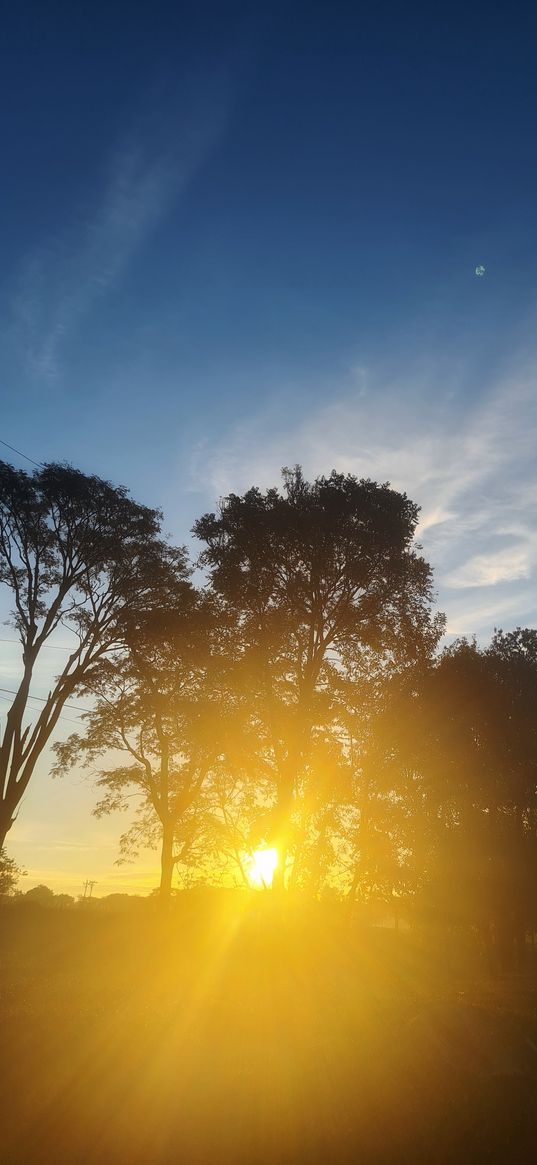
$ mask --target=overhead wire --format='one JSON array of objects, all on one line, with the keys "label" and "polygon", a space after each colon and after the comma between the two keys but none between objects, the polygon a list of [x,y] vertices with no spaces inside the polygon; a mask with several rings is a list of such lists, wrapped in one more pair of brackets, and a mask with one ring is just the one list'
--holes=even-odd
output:
[{"label": "overhead wire", "polygon": [[[73,719],[69,717],[66,717],[60,714],[59,719],[63,721],[74,725],[79,727],[78,722]],[[29,714],[38,714],[39,709],[29,708],[27,710]],[[6,702],[10,702],[9,697],[0,693],[0,699]]]},{"label": "overhead wire", "polygon": [[[75,705],[68,703],[62,705],[81,714],[85,712],[90,712],[93,710],[79,705]],[[30,694],[29,694],[28,698],[45,704],[48,702],[46,698],[40,697]],[[2,687],[0,687],[0,693],[6,693],[15,697],[18,693],[16,691]]]},{"label": "overhead wire", "polygon": [[[40,650],[44,648],[49,649],[64,651],[69,651],[72,649],[67,645],[63,646],[52,644],[42,644]],[[0,643],[12,644],[20,646],[20,640],[11,638],[0,638]]]},{"label": "overhead wire", "polygon": [[33,459],[20,450],[0,438],[0,444],[1,444],[8,449],[29,462],[39,468],[43,468],[44,463],[38,462]]}]

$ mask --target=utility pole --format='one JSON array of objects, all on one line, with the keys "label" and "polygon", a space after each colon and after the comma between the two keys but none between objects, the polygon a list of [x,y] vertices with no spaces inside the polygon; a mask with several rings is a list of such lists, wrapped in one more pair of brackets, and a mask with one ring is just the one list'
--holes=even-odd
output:
[{"label": "utility pole", "polygon": [[94,885],[96,884],[96,880],[85,879],[84,888],[83,901],[91,898]]}]

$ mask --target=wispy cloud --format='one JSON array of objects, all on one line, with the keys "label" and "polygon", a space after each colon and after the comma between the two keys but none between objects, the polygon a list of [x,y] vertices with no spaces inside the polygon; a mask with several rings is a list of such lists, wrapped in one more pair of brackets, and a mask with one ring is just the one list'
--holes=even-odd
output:
[{"label": "wispy cloud", "polygon": [[24,262],[19,285],[13,298],[13,327],[27,363],[33,372],[47,379],[54,379],[59,372],[62,348],[91,310],[96,301],[118,285],[132,259],[196,173],[222,129],[229,104],[224,93],[209,101],[200,96],[191,97],[182,109],[152,111],[143,118],[116,150],[110,161],[94,206],[80,216],[78,223],[41,247]]},{"label": "wispy cloud", "polygon": [[493,586],[500,582],[506,582],[530,578],[530,564],[528,552],[523,551],[506,549],[494,554],[478,555],[470,559],[447,576],[444,581],[445,585],[453,588],[482,587]]},{"label": "wispy cloud", "polygon": [[[379,384],[372,371],[361,370],[361,380],[368,382],[366,395],[346,384],[331,394],[331,403],[319,406],[292,426],[259,415],[241,423],[210,449],[204,442],[193,455],[191,475],[199,487],[209,465],[212,497],[241,490],[255,482],[263,486],[278,482],[280,466],[300,462],[309,476],[337,470],[388,482],[405,492],[422,507],[418,534],[433,565],[442,608],[447,609],[450,632],[458,635],[472,629],[485,635],[504,612],[513,623],[519,617],[537,619],[537,598],[518,594],[522,580],[534,580],[537,574],[537,537],[534,530],[537,495],[537,398],[534,366],[517,367],[490,390],[468,399],[446,382],[445,366],[436,372],[433,361],[418,377],[414,372],[388,385]],[[498,590],[496,616],[490,589]]]}]

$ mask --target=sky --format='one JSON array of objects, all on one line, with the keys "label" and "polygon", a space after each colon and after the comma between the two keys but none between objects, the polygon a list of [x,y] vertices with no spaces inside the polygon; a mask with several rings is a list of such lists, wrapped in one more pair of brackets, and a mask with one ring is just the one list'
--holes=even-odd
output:
[{"label": "sky", "polygon": [[[420,540],[434,569],[439,608],[447,613],[448,634],[489,638],[495,626],[537,625],[537,396],[534,383],[537,364],[537,152],[537,8],[526,3],[448,5],[326,2],[203,3],[19,2],[4,13],[0,53],[0,438],[38,462],[61,460],[127,485],[137,500],[164,507],[166,531],[178,542],[188,541],[192,521],[228,491],[277,484],[281,466],[301,462],[309,477],[339,469],[393,484],[421,506]],[[10,851],[29,869],[25,886],[41,881],[76,894],[84,877],[96,877],[100,892],[154,885],[155,857],[149,854],[135,867],[114,867],[122,819],[92,819],[93,790],[83,776],[51,782],[45,757],[10,838]],[[17,648],[0,641],[0,673],[7,688],[17,679]],[[55,652],[40,663],[34,691],[46,691]],[[4,448],[2,455],[22,468],[30,464]]]}]

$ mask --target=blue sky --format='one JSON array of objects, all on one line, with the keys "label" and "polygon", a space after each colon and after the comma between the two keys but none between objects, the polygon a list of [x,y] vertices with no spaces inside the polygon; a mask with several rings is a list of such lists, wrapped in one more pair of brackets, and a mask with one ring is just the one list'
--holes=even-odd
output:
[{"label": "blue sky", "polygon": [[[276,483],[281,465],[301,461],[310,475],[338,468],[394,483],[422,506],[422,537],[452,636],[536,623],[537,532],[536,247],[537,10],[528,4],[431,4],[281,3],[26,3],[22,0],[4,16],[0,55],[1,214],[0,321],[1,437],[38,460],[67,460],[127,485],[140,500],[163,506],[172,537],[184,541],[194,518],[228,490]],[[45,787],[33,797],[20,831],[40,821]],[[2,674],[11,675],[16,663],[5,655]],[[64,813],[66,833],[76,811]]]}]

